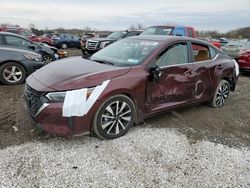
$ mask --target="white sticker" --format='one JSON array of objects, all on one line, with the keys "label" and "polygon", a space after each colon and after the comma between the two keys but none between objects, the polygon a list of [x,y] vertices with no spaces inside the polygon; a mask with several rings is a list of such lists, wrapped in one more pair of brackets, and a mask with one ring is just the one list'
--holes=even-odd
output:
[{"label": "white sticker", "polygon": [[237,60],[233,60],[234,64],[235,64],[235,68],[236,76],[240,75],[239,74],[239,66],[237,62],[235,61]]},{"label": "white sticker", "polygon": [[100,85],[96,87],[95,88],[87,100],[87,88],[71,91],[67,91],[66,94],[63,106],[63,110],[62,115],[63,117],[82,116],[86,115],[97,100],[108,84],[110,80],[107,80]]}]

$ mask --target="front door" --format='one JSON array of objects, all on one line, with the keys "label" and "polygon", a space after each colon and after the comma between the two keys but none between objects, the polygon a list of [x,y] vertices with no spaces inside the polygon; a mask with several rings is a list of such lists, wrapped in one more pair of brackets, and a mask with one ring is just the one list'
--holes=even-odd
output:
[{"label": "front door", "polygon": [[166,109],[173,107],[180,106],[189,102],[194,99],[194,84],[195,74],[193,70],[193,63],[190,63],[190,60],[188,44],[185,42],[172,44],[168,47],[158,56],[155,64],[159,66],[162,72],[159,81],[157,82],[151,77],[152,75],[148,77],[147,87],[147,91],[146,95],[147,99],[146,109],[148,113],[160,111]]}]

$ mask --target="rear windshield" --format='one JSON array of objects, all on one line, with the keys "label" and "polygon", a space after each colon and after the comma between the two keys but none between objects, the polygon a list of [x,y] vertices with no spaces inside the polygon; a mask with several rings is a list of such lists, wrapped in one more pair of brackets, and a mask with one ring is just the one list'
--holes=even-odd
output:
[{"label": "rear windshield", "polygon": [[143,31],[141,35],[170,35],[173,29],[173,27],[167,27],[160,26],[156,27],[150,27],[148,28],[144,31]]}]

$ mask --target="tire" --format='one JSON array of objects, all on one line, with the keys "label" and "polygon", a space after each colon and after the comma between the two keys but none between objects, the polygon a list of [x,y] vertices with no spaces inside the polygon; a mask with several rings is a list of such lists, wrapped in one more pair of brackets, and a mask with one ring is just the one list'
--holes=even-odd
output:
[{"label": "tire", "polygon": [[62,43],[61,46],[62,49],[67,49],[67,47],[68,47],[66,43]]},{"label": "tire", "polygon": [[51,55],[45,55],[42,57],[42,61],[43,61],[45,65],[50,63],[54,60],[53,59]]},{"label": "tire", "polygon": [[15,62],[10,62],[6,63],[1,66],[0,67],[0,81],[5,84],[8,85],[15,85],[20,84],[24,82],[26,78],[26,71],[23,66]]},{"label": "tire", "polygon": [[[115,95],[106,100],[99,108],[96,113],[93,120],[92,125],[92,129],[96,136],[97,135],[99,138],[104,139],[114,139],[122,136],[126,134],[135,121],[135,115],[136,113],[135,106],[132,100],[128,97],[124,95]],[[118,107],[117,109],[117,105],[118,103]]]},{"label": "tire", "polygon": [[221,80],[216,89],[214,94],[213,99],[210,104],[211,107],[218,108],[222,107],[224,105],[228,98],[230,93],[230,84],[225,80]]}]

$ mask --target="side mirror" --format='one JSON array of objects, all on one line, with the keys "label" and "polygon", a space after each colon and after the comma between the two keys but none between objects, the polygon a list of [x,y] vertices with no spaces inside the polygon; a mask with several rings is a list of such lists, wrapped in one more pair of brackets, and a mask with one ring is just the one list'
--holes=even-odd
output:
[{"label": "side mirror", "polygon": [[158,83],[160,82],[160,79],[162,75],[162,69],[157,65],[155,65],[151,67],[150,70],[150,71],[153,76],[154,81]]},{"label": "side mirror", "polygon": [[36,46],[32,44],[31,44],[27,46],[29,47],[29,48],[33,50],[35,50]]}]

